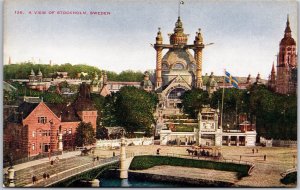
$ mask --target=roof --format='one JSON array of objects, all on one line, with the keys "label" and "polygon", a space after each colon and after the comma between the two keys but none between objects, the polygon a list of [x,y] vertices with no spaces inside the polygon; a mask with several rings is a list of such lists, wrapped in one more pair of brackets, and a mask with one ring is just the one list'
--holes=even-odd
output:
[{"label": "roof", "polygon": [[280,45],[286,46],[295,45],[296,45],[296,44],[295,40],[291,37],[285,37],[281,40]]},{"label": "roof", "polygon": [[23,118],[25,118],[40,104],[38,103],[32,103],[25,102],[21,103],[17,110],[17,113],[12,114],[8,117],[8,121],[14,123],[21,123]]},{"label": "roof", "polygon": [[194,58],[190,52],[186,49],[171,49],[163,56],[162,63],[167,63],[168,65],[172,65],[178,63],[185,63],[186,65],[193,64],[191,63],[195,64],[196,62]]}]

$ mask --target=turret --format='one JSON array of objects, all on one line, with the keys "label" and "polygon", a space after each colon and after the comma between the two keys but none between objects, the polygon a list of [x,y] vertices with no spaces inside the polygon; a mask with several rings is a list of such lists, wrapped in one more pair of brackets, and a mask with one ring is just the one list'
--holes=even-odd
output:
[{"label": "turret", "polygon": [[202,75],[202,50],[204,47],[203,42],[203,38],[201,33],[201,29],[199,29],[199,30],[196,34],[194,42],[194,57],[196,61],[196,68],[197,66],[196,73],[196,88],[202,88],[203,84]]},{"label": "turret", "polygon": [[163,42],[163,40],[160,29],[159,27],[158,30],[156,39],[156,43],[154,47],[156,51],[156,83],[155,88],[157,89],[161,87],[162,83],[162,53],[163,47],[161,46]]}]

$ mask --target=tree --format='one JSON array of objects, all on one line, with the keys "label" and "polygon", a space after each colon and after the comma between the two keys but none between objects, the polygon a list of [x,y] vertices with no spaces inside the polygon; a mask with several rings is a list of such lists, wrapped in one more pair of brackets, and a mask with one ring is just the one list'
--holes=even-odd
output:
[{"label": "tree", "polygon": [[101,140],[106,139],[108,139],[109,138],[108,133],[108,129],[104,128],[106,127],[100,126],[99,125],[97,126],[96,137],[98,139],[103,139]]},{"label": "tree", "polygon": [[116,110],[116,114],[118,121],[119,125],[124,127],[128,133],[132,133],[138,130],[145,130],[150,127],[155,122],[154,119],[153,114],[157,102],[157,98],[155,94],[152,94],[140,89],[133,87],[122,87],[116,95],[117,96],[115,105],[117,106]]},{"label": "tree", "polygon": [[209,97],[207,91],[203,91],[202,89],[193,89],[189,91],[188,91],[183,94],[181,98],[182,98],[183,111],[188,114],[194,118],[196,118],[200,108],[202,108],[203,105],[209,104]]},{"label": "tree", "polygon": [[96,142],[94,129],[93,128],[91,123],[80,122],[78,125],[77,129],[76,127],[75,138],[75,145],[80,147],[90,145]]}]

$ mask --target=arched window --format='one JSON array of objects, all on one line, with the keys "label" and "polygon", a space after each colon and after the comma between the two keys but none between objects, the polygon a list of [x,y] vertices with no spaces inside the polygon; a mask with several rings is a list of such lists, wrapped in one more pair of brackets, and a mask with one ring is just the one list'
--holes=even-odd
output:
[{"label": "arched window", "polygon": [[185,89],[181,88],[177,88],[173,89],[170,93],[169,92],[168,99],[180,99],[181,96],[185,93]]},{"label": "arched window", "polygon": [[196,69],[196,65],[194,64],[190,64],[190,70],[192,70]]},{"label": "arched window", "polygon": [[180,63],[176,63],[173,67],[173,69],[180,70],[184,69],[184,66]]},{"label": "arched window", "polygon": [[169,69],[167,64],[165,63],[163,63],[162,66],[162,70],[168,70]]}]

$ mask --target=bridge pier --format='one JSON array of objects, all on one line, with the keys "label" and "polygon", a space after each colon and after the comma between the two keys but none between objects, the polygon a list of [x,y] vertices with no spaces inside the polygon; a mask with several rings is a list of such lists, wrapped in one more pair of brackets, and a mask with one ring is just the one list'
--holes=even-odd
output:
[{"label": "bridge pier", "polygon": [[121,139],[120,155],[120,179],[127,179],[128,177],[128,171],[126,167],[126,148],[125,150],[126,145],[124,133]]},{"label": "bridge pier", "polygon": [[97,179],[93,179],[95,180],[89,181],[89,182],[92,188],[93,187],[100,187],[100,181]]},{"label": "bridge pier", "polygon": [[15,182],[14,184],[15,178],[15,171],[12,166],[8,169],[8,177],[9,183],[8,187],[15,187]]}]

